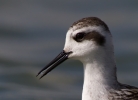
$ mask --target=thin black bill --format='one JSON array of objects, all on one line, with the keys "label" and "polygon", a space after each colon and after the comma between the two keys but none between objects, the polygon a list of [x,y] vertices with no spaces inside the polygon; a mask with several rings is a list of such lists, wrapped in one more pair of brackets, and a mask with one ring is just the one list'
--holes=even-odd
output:
[{"label": "thin black bill", "polygon": [[69,54],[73,52],[67,52],[67,53],[63,50],[59,55],[46,66],[41,70],[39,72],[37,75],[37,76],[41,74],[42,73],[42,75],[40,77],[40,79],[45,76],[45,75],[51,71],[56,67],[63,62],[68,59]]}]

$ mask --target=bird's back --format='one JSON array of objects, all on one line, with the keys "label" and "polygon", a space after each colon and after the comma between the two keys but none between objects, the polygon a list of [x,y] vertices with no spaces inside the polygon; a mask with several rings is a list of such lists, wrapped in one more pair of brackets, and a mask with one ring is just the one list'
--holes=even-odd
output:
[{"label": "bird's back", "polygon": [[120,89],[110,91],[109,100],[138,100],[138,88],[133,86],[122,84],[120,84]]}]

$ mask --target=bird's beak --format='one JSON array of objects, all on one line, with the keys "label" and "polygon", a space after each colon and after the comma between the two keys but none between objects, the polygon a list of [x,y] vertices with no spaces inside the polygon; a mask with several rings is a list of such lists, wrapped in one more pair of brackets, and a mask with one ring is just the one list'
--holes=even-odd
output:
[{"label": "bird's beak", "polygon": [[69,54],[73,53],[71,52],[67,52],[67,54],[64,50],[54,59],[46,66],[41,70],[40,71],[37,75],[37,76],[41,74],[42,73],[42,75],[40,77],[40,79],[43,77],[52,70],[56,67],[63,62],[68,59]]}]

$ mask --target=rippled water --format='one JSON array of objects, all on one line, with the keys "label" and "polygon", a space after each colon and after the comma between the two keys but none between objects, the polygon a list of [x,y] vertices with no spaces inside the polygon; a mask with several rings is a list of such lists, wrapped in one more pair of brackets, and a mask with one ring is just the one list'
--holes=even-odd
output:
[{"label": "rippled water", "polygon": [[138,35],[138,5],[138,1],[131,1],[127,0],[117,1],[119,0],[106,2],[98,0],[96,1],[87,1],[79,0],[69,1],[59,0],[58,2],[53,0],[41,1],[1,1],[0,6],[0,100],[80,100],[83,82],[83,68],[81,63],[77,61],[70,60],[65,62],[54,70],[41,80],[35,77],[39,70],[42,68],[60,52],[62,51],[64,44],[65,36],[69,26],[75,21],[83,17],[90,16],[96,16],[100,18],[105,21],[108,25],[114,37],[115,53],[118,71],[118,78],[120,82],[127,83],[136,86],[138,86]]}]

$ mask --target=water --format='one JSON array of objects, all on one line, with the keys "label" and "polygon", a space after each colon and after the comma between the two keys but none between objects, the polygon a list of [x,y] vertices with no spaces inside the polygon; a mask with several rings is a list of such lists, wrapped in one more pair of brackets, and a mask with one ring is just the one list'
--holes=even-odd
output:
[{"label": "water", "polygon": [[137,21],[138,15],[138,1],[132,1],[126,0],[118,1],[109,1],[107,2],[98,0],[96,1],[85,1],[81,0],[71,1],[65,1],[61,0],[57,2],[52,0],[42,1],[3,1],[1,0],[0,3],[0,100],[80,100],[83,82],[83,70],[81,62],[69,60],[65,62],[58,67],[41,80],[35,77],[39,71],[63,49],[66,32],[73,21],[75,21],[83,17],[90,16],[97,16],[103,20],[107,23],[112,33],[114,38],[115,52],[117,64],[119,81],[123,83],[127,83],[138,87],[138,66],[138,38],[137,40],[138,34],[138,19]]}]

